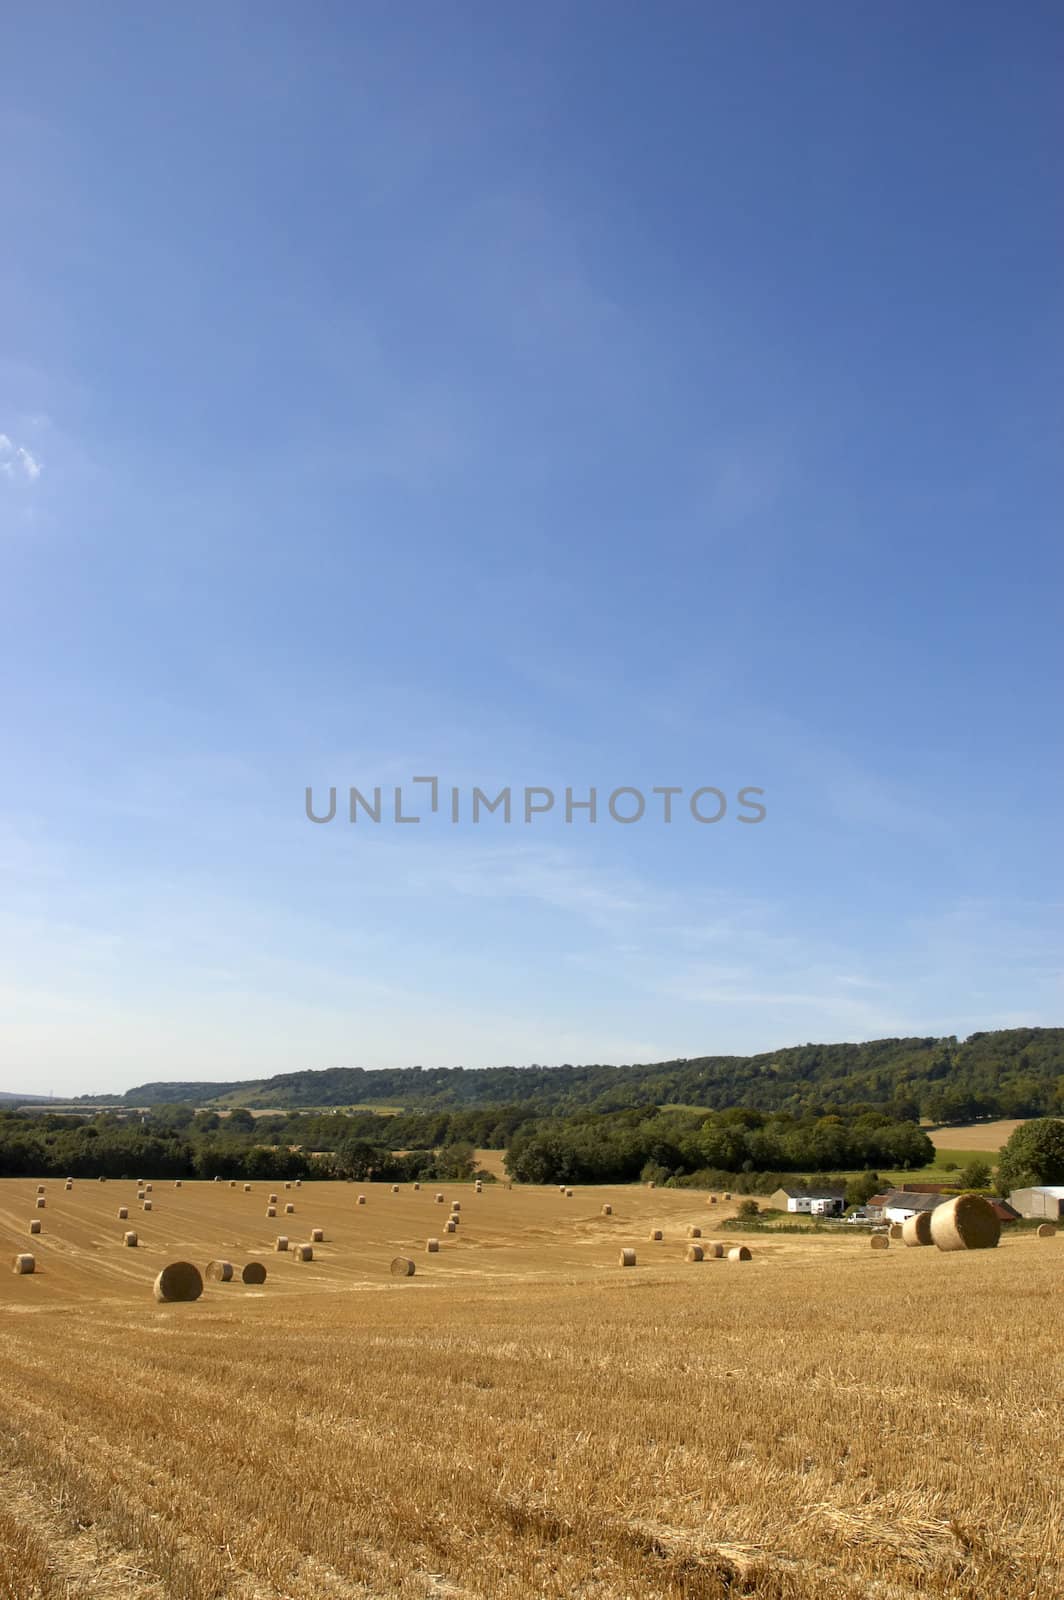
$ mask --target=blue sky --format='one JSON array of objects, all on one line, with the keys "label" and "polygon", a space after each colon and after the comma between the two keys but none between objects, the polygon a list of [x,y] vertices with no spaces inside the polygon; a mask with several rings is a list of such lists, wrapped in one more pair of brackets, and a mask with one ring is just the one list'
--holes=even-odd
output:
[{"label": "blue sky", "polygon": [[[1058,92],[1064,29],[1057,5],[587,4],[24,6],[4,20],[0,397],[0,1088],[64,1092],[116,1089],[155,1077],[228,1078],[309,1067],[649,1060],[811,1041],[1061,1023],[1061,364]],[[532,823],[308,824],[303,790],[396,785],[434,772],[446,787],[552,786],[560,805]],[[733,802],[719,825],[564,821],[564,789],[717,785]],[[765,790],[766,821],[740,825],[733,798],[745,784]]]}]

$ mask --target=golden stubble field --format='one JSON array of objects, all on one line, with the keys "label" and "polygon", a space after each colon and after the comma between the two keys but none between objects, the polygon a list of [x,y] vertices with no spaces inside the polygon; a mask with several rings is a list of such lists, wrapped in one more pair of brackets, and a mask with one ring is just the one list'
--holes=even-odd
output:
[{"label": "golden stubble field", "polygon": [[[46,1209],[35,1210],[35,1181],[0,1182],[0,1232],[8,1257],[30,1248],[40,1268],[32,1278],[0,1273],[0,1595],[15,1600],[216,1600],[424,1600],[774,1596],[774,1600],[1057,1600],[1064,1591],[1064,1497],[1059,1460],[1064,1414],[1064,1238],[1010,1237],[995,1251],[944,1255],[933,1249],[870,1251],[866,1238],[751,1237],[752,1262],[683,1261],[686,1226],[699,1224],[708,1240],[721,1213],[696,1192],[579,1188],[570,1200],[553,1190],[439,1185],[463,1206],[458,1235],[445,1237],[435,1186],[309,1185],[287,1194],[296,1216],[265,1218],[269,1187],[156,1182],[146,1216],[130,1183],[46,1183]],[[210,1284],[195,1305],[155,1304],[151,1282],[166,1260],[266,1262],[264,1287]],[[273,1253],[278,1231],[303,1241],[317,1225],[326,1233],[310,1264]],[[387,1265],[400,1251],[416,1258],[417,1276],[394,1281]],[[621,1244],[637,1248],[635,1269],[616,1265]],[[126,1226],[142,1235],[137,1251],[122,1246]],[[441,1236],[440,1255],[423,1253],[429,1234]]]}]

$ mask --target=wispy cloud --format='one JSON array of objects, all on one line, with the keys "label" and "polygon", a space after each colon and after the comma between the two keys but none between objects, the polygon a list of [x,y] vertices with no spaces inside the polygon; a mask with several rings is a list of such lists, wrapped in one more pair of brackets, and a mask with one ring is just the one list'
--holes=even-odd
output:
[{"label": "wispy cloud", "polygon": [[34,482],[40,477],[43,469],[41,461],[29,449],[13,440],[5,433],[0,433],[0,474],[10,480],[18,480]]}]

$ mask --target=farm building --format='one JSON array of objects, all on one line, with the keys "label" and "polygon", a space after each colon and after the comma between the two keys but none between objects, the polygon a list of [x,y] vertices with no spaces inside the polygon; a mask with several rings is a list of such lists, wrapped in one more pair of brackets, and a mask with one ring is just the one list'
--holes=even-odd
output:
[{"label": "farm building", "polygon": [[1021,1214],[1008,1202],[997,1198],[990,1198],[989,1202],[1002,1225],[1015,1222]]},{"label": "farm building", "polygon": [[817,1216],[837,1216],[842,1214],[845,1206],[845,1189],[832,1186],[794,1186],[781,1186],[770,1196],[769,1203],[772,1208],[793,1213],[802,1213]]},{"label": "farm building", "polygon": [[894,1189],[887,1194],[883,1210],[883,1221],[902,1223],[918,1212],[934,1210],[946,1197],[937,1192]]},{"label": "farm building", "polygon": [[1046,1219],[1055,1221],[1064,1219],[1064,1185],[1048,1185],[1023,1188],[1012,1191],[1009,1196],[1009,1202],[1022,1217]]}]

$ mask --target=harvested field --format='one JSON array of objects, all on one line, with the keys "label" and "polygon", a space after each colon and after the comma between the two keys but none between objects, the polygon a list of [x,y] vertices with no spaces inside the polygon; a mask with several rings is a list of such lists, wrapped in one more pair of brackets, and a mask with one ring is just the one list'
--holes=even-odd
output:
[{"label": "harvested field", "polygon": [[937,1150],[944,1151],[983,1152],[996,1154],[1025,1119],[1003,1119],[998,1121],[975,1123],[959,1127],[930,1128],[926,1130]]},{"label": "harvested field", "polygon": [[[1064,1492],[1055,1471],[1064,1383],[1057,1330],[1062,1302],[1059,1253],[1023,1232],[986,1251],[868,1250],[867,1242],[829,1236],[757,1236],[743,1273],[712,1257],[693,1271],[683,1260],[688,1228],[705,1215],[705,1195],[691,1191],[513,1189],[448,1186],[447,1199],[462,1198],[462,1229],[427,1256],[424,1243],[440,1215],[430,1190],[370,1185],[365,1208],[350,1185],[306,1185],[327,1240],[303,1266],[275,1254],[259,1196],[187,1179],[127,1251],[114,1206],[136,1193],[132,1185],[47,1185],[49,1223],[33,1275],[0,1274],[0,1483],[0,1594],[43,1600],[79,1595],[151,1600],[602,1600],[1055,1600],[1064,1589]],[[151,1284],[168,1260],[233,1262],[232,1282],[209,1281],[193,1304],[157,1304]],[[11,1259],[22,1243],[35,1181],[0,1182],[0,1231]],[[619,1266],[620,1248],[639,1248],[653,1226],[664,1230],[665,1252],[642,1249],[633,1268]],[[247,1262],[268,1262],[268,1281],[252,1288],[239,1281]],[[418,1257],[415,1277],[390,1276],[397,1255]],[[1003,1306],[1014,1332],[1003,1360]]]}]

